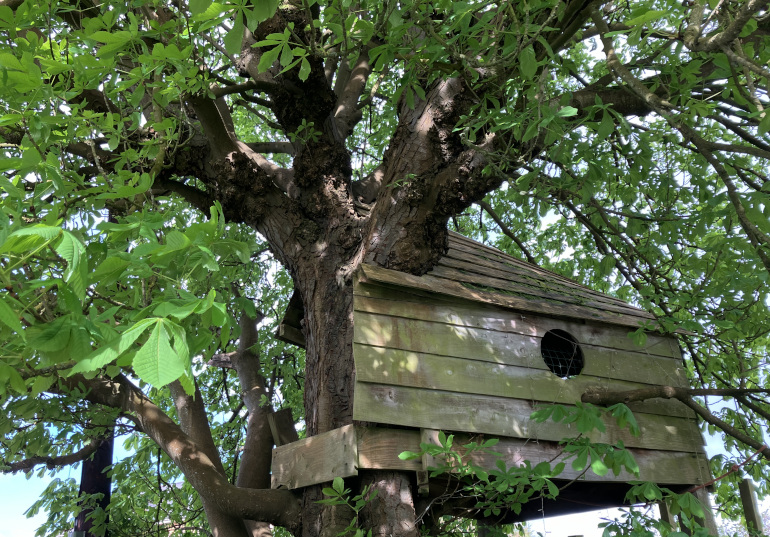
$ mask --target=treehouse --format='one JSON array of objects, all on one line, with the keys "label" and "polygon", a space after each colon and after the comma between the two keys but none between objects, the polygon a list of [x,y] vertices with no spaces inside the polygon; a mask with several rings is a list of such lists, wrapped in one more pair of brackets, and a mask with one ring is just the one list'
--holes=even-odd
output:
[{"label": "treehouse", "polygon": [[[353,424],[310,438],[278,446],[273,453],[273,486],[292,489],[352,476],[369,469],[389,469],[413,472],[421,493],[430,496],[445,491],[446,484],[428,478],[427,468],[438,464],[429,458],[402,461],[397,456],[405,450],[420,451],[420,442],[437,442],[438,430],[454,433],[465,439],[501,439],[494,451],[501,453],[507,466],[556,460],[562,456],[558,441],[579,435],[574,424],[531,421],[531,412],[547,404],[575,405],[587,390],[631,390],[653,385],[687,386],[677,339],[654,332],[655,321],[649,313],[456,234],[450,234],[448,252],[429,273],[420,277],[369,265],[361,266],[354,283],[354,355],[356,371]],[[653,399],[629,404],[642,431],[637,437],[608,419],[604,433],[592,433],[591,440],[612,444],[622,441],[633,454],[640,468],[640,478],[680,491],[709,481],[710,473],[694,413],[676,400]],[[599,475],[577,471],[568,463],[559,479],[576,480],[555,502],[525,506],[520,518],[572,512],[622,504],[630,480],[638,479],[629,473]],[[301,312],[294,300],[279,330],[279,337],[302,346]],[[476,452],[474,463],[493,466],[493,458]],[[629,337],[641,327],[649,328],[645,338]]]}]

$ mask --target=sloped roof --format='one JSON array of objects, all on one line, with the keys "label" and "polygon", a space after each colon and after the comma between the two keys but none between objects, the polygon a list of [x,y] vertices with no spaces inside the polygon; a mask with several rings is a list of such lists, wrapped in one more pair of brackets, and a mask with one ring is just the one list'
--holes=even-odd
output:
[{"label": "sloped roof", "polygon": [[[654,322],[654,316],[621,300],[593,290],[555,273],[518,259],[451,231],[448,240],[448,250],[433,269],[423,276],[417,276],[366,264],[362,265],[358,274],[359,281],[408,288],[497,306],[518,311],[639,328],[644,323]],[[279,338],[298,344],[296,331],[300,329],[301,312],[294,311],[302,303],[294,296],[278,333]]]}]

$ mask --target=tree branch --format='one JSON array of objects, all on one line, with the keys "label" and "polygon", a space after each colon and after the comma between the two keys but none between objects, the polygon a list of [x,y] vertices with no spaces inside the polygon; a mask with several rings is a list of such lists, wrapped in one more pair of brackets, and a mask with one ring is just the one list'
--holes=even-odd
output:
[{"label": "tree branch", "polygon": [[529,263],[537,265],[536,261],[529,251],[525,244],[518,238],[502,220],[498,214],[494,210],[487,202],[482,200],[477,202],[477,203],[482,209],[488,213],[500,228],[502,232],[512,240],[519,248],[526,257]]},{"label": "tree branch", "polygon": [[0,462],[0,472],[5,473],[13,473],[32,470],[36,466],[44,464],[48,469],[74,464],[83,461],[95,453],[104,438],[95,438],[88,444],[75,453],[56,457],[39,456],[11,463]]},{"label": "tree branch", "polygon": [[[691,21],[694,30],[686,29],[684,43],[690,50],[703,52],[715,50],[723,47],[736,40],[749,20],[757,13],[763,9],[765,9],[770,2],[769,0],[749,0],[743,3],[736,14],[735,19],[720,32],[714,34],[702,40],[697,39],[701,32],[700,21]],[[699,2],[698,9],[693,9],[693,16],[698,18],[698,13],[702,17],[704,7],[703,2]]]},{"label": "tree branch", "polygon": [[156,177],[153,184],[153,190],[162,191],[167,191],[172,192],[178,195],[195,207],[205,213],[210,209],[213,204],[213,200],[206,192],[181,182],[164,177]]},{"label": "tree branch", "polygon": [[253,151],[257,153],[276,153],[293,155],[295,154],[295,150],[291,142],[284,142],[277,141],[273,142],[263,142],[247,143],[246,145]]},{"label": "tree branch", "polygon": [[355,125],[361,119],[362,114],[358,106],[358,101],[365,89],[368,78],[371,73],[372,69],[369,59],[368,47],[365,47],[360,53],[338,98],[333,115],[338,125],[338,131],[346,138],[351,134]]},{"label": "tree branch", "polygon": [[219,98],[229,94],[242,93],[254,90],[263,91],[267,93],[281,87],[278,83],[262,80],[251,80],[238,84],[233,84],[214,88],[211,90],[215,98]]},{"label": "tree branch", "polygon": [[99,377],[90,380],[80,374],[62,379],[62,384],[73,390],[87,389],[86,399],[92,402],[119,409],[134,415],[145,433],[166,453],[205,500],[210,501],[221,511],[237,518],[262,520],[291,529],[297,527],[300,516],[300,506],[297,497],[287,490],[275,489],[268,490],[246,489],[233,485],[218,471],[214,462],[206,455],[205,451],[144,394],[122,375],[112,380]]},{"label": "tree branch", "polygon": [[600,389],[590,389],[583,393],[581,402],[605,406],[613,404],[641,401],[653,398],[677,399],[690,408],[705,421],[721,430],[730,436],[752,448],[758,450],[766,459],[770,461],[770,448],[717,417],[704,407],[693,400],[692,396],[739,396],[754,393],[770,393],[770,389],[701,389],[681,388],[669,386],[653,386],[648,388],[626,391],[608,391]]}]

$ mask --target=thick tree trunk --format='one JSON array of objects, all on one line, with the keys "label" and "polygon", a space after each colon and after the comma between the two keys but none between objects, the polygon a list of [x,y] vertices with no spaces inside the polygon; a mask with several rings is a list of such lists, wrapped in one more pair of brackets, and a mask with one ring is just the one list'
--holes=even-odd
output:
[{"label": "thick tree trunk", "polygon": [[[350,272],[343,268],[344,258],[333,256],[334,247],[326,259],[316,257],[306,265],[307,271],[298,271],[295,281],[303,301],[305,313],[304,328],[306,343],[306,372],[305,395],[306,421],[309,435],[316,435],[352,423],[355,370],[353,358],[353,290]],[[374,535],[417,536],[411,484],[408,476],[391,472],[374,472],[361,481],[361,487],[369,485],[378,492],[376,498],[367,508],[362,520],[362,529],[373,529]],[[350,508],[323,506],[316,502],[321,499],[320,485],[306,490],[303,505],[303,535],[307,537],[333,537],[346,528],[354,515]]]},{"label": "thick tree trunk", "polygon": [[420,532],[415,522],[416,517],[413,496],[412,478],[407,473],[378,471],[363,475],[362,485],[371,487],[371,492],[377,493],[362,511],[360,520],[361,526],[367,530],[371,529],[373,537],[388,537],[392,536],[407,537],[418,537]]}]

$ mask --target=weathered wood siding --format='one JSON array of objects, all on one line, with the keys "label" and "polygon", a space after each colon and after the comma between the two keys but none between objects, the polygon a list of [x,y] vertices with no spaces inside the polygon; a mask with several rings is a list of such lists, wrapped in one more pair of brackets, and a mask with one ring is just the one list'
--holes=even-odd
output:
[{"label": "weathered wood siding", "polygon": [[[629,336],[629,322],[609,323],[587,319],[519,311],[469,297],[431,292],[428,286],[414,285],[413,277],[366,266],[354,288],[354,353],[356,364],[356,388],[353,413],[356,420],[418,428],[479,433],[501,437],[553,441],[578,435],[573,424],[533,423],[529,417],[534,410],[545,403],[575,404],[587,388],[634,389],[649,385],[687,386],[676,339],[649,333],[644,346],[637,346]],[[670,459],[656,455],[656,465],[674,473],[668,482],[687,483],[696,475],[708,480],[708,470],[704,472],[703,441],[692,412],[677,401],[658,399],[631,404],[643,434],[636,438],[610,420],[604,433],[593,433],[592,440],[611,443],[621,440],[629,447],[670,453]],[[585,364],[581,375],[564,380],[550,372],[541,355],[542,336],[551,329],[563,329],[576,338],[582,350]]]},{"label": "weathered wood siding", "polygon": [[[293,489],[331,481],[336,477],[358,476],[359,470],[390,470],[415,471],[441,466],[442,462],[433,458],[402,460],[397,456],[404,451],[420,452],[420,442],[438,444],[438,435],[436,429],[393,429],[349,425],[321,435],[278,447],[273,452],[273,476],[272,487]],[[662,451],[630,448],[641,470],[639,479],[653,481],[662,485],[677,485],[702,482],[709,474],[707,460],[699,453]],[[592,472],[573,469],[570,461],[556,442],[503,438],[492,450],[502,456],[508,466],[521,466],[527,461],[534,465],[548,460],[553,465],[563,461],[567,463],[559,479],[603,482],[612,479],[627,481],[638,478],[624,471],[617,476],[598,476]],[[496,469],[497,456],[487,452],[474,452],[469,459],[472,463],[489,470]],[[459,435],[455,440],[456,447],[463,445],[474,439],[468,435]]]}]

